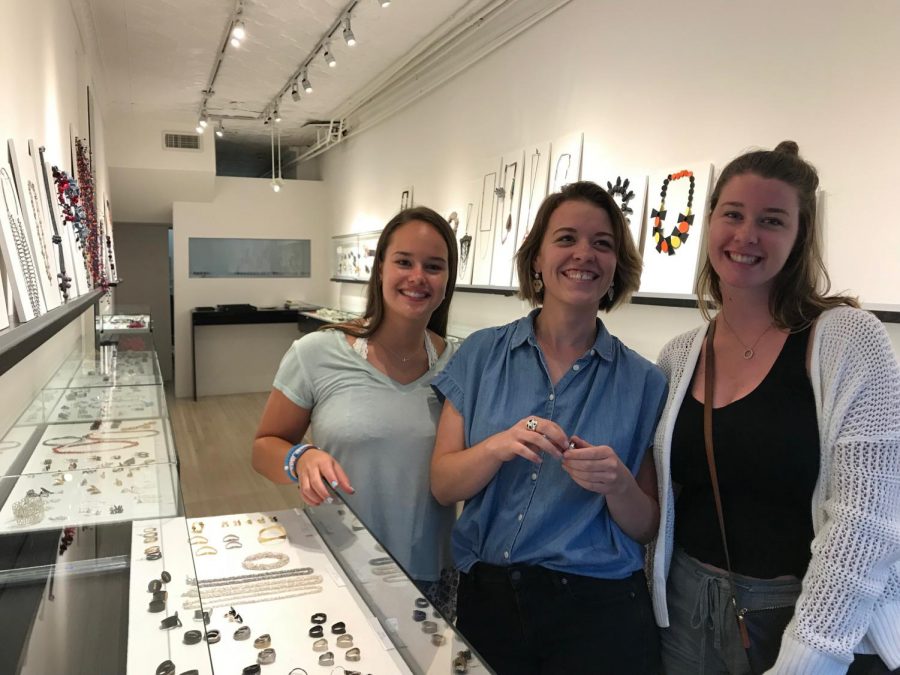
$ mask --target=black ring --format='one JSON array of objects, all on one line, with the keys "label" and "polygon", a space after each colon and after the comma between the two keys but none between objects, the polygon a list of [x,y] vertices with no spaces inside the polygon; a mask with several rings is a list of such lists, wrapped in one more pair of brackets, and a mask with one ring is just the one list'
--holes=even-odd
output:
[{"label": "black ring", "polygon": [[170,582],[172,578],[170,573],[164,570],[161,574],[160,577],[163,583],[168,583]]},{"label": "black ring", "polygon": [[261,666],[258,664],[253,664],[242,669],[242,675],[260,675],[261,671]]},{"label": "black ring", "polygon": [[166,602],[169,594],[165,590],[161,590],[153,593],[152,601],[159,601]]},{"label": "black ring", "polygon": [[315,638],[319,638],[323,637],[324,631],[322,625],[315,625],[309,629],[309,637]]},{"label": "black ring", "polygon": [[201,641],[202,637],[201,631],[197,630],[189,630],[184,633],[183,639],[183,643],[187,645],[192,645],[197,644]]},{"label": "black ring", "polygon": [[242,626],[235,631],[233,636],[234,640],[240,641],[248,639],[250,637],[251,631],[249,627],[245,625],[246,626]]},{"label": "black ring", "polygon": [[165,602],[161,600],[154,600],[149,603],[148,611],[152,613],[157,613],[161,612],[165,610]]},{"label": "black ring", "polygon": [[333,652],[328,651],[320,655],[318,659],[319,665],[326,666],[332,666],[334,663],[334,656]]},{"label": "black ring", "polygon": [[161,590],[162,586],[162,582],[158,579],[154,579],[149,582],[148,587],[148,592],[153,593],[157,592],[157,591]]},{"label": "black ring", "polygon": [[177,627],[181,627],[182,625],[177,612],[174,615],[167,617],[161,621],[160,629],[164,630],[168,630]]},{"label": "black ring", "polygon": [[415,622],[421,622],[425,621],[427,615],[424,610],[417,609],[413,611],[412,617]]},{"label": "black ring", "polygon": [[209,611],[204,611],[200,609],[195,610],[194,619],[196,621],[203,621],[204,625],[208,625],[210,621],[210,615]]},{"label": "black ring", "polygon": [[209,644],[214,644],[219,642],[221,638],[220,630],[216,629],[212,629],[208,631],[207,630],[206,639]]},{"label": "black ring", "polygon": [[174,675],[176,670],[175,665],[171,660],[166,660],[159,664],[156,670],[156,675]]},{"label": "black ring", "polygon": [[327,620],[327,614],[319,612],[312,615],[310,621],[314,624],[324,624]]},{"label": "black ring", "polygon": [[418,608],[424,609],[428,607],[429,605],[429,601],[424,598],[420,597],[415,600],[415,606]]},{"label": "black ring", "polygon": [[160,551],[155,551],[146,555],[146,560],[151,561],[155,561],[161,559],[162,555]]},{"label": "black ring", "polygon": [[346,627],[344,622],[340,621],[335,623],[331,627],[331,633],[337,635],[346,633]]}]

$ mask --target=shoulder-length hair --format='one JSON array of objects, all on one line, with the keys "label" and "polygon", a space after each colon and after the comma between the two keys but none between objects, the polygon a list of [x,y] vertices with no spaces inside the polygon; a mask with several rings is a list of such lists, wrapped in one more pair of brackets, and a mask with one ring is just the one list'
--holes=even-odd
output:
[{"label": "shoulder-length hair", "polygon": [[432,313],[427,328],[442,337],[446,337],[449,311],[457,276],[458,258],[456,237],[448,223],[440,214],[429,208],[421,206],[402,210],[387,223],[380,235],[376,246],[375,261],[367,287],[367,299],[365,311],[361,320],[357,320],[325,326],[321,329],[335,329],[357,337],[369,337],[377,331],[384,319],[384,299],[382,289],[382,268],[387,247],[395,230],[411,221],[420,221],[429,224],[440,234],[448,248],[448,277],[445,296],[442,302]]},{"label": "shoulder-length hair", "polygon": [[[715,209],[725,185],[734,177],[750,173],[762,178],[779,180],[793,187],[797,194],[799,209],[799,225],[796,241],[784,265],[775,277],[769,299],[769,308],[777,327],[788,330],[797,330],[806,326],[825,310],[842,305],[858,307],[857,298],[843,295],[828,295],[830,288],[830,278],[824,265],[817,228],[816,195],[819,179],[815,167],[800,157],[798,145],[793,141],[783,141],[773,151],[760,150],[745,153],[734,159],[724,168],[716,183],[710,199],[709,211],[710,217]],[[707,251],[698,277],[697,292],[701,312],[708,321],[711,317],[708,301],[718,310],[723,305],[719,277],[712,265]]]},{"label": "shoulder-length hair", "polygon": [[558,192],[550,194],[542,203],[536,215],[534,224],[516,254],[516,263],[519,282],[519,297],[528,301],[533,307],[543,302],[543,291],[537,292],[532,285],[533,263],[538,254],[552,215],[557,208],[566,201],[584,201],[596,206],[608,214],[612,226],[615,243],[616,268],[613,278],[614,296],[611,301],[606,293],[600,300],[598,309],[609,312],[615,307],[625,302],[639,288],[642,262],[621,210],[611,195],[597,184],[589,181],[579,181],[565,186]]}]

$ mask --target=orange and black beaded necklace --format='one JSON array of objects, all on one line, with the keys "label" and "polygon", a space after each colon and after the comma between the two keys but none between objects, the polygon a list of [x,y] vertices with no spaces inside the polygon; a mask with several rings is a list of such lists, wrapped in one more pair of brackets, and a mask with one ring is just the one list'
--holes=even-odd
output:
[{"label": "orange and black beaded necklace", "polygon": [[[689,231],[694,219],[692,210],[695,182],[693,172],[685,169],[676,173],[670,174],[664,179],[660,194],[661,198],[659,210],[651,209],[651,217],[653,221],[652,232],[657,252],[674,255],[679,247],[688,239]],[[667,214],[666,205],[666,198],[668,186],[671,181],[677,180],[685,177],[689,178],[689,186],[687,203],[685,213],[679,213],[678,221],[668,236],[664,236],[663,226]]]}]

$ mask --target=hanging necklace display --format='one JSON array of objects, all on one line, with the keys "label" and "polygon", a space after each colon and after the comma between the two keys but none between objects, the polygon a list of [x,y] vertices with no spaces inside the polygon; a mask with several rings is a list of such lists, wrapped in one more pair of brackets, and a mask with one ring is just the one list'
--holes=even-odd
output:
[{"label": "hanging necklace display", "polygon": [[5,167],[0,167],[0,180],[4,204],[13,237],[13,241],[19,261],[24,279],[27,298],[35,318],[41,314],[41,307],[39,283],[36,266],[23,224],[16,207],[16,194],[12,179]]},{"label": "hanging necklace display", "polygon": [[85,257],[86,243],[86,230],[83,222],[84,218],[84,211],[80,203],[80,191],[76,182],[64,171],[54,166],[51,170],[57,190],[58,203],[63,213],[64,224],[70,224],[75,237],[76,246],[82,253],[81,260],[84,266],[87,275],[87,262]]},{"label": "hanging necklace display", "polygon": [[[664,179],[660,193],[661,199],[659,209],[652,209],[651,216],[653,223],[652,232],[657,252],[666,253],[671,256],[675,254],[677,249],[688,239],[689,231],[694,219],[692,211],[692,206],[695,184],[693,171],[683,170],[676,173],[670,174]],[[678,221],[668,236],[664,236],[664,222],[667,215],[666,204],[666,198],[669,182],[685,178],[689,178],[689,186],[687,203],[685,213],[679,213]]]},{"label": "hanging necklace display", "polygon": [[85,257],[91,281],[93,287],[100,287],[107,291],[109,284],[102,261],[101,245],[102,237],[101,227],[97,217],[90,152],[82,139],[75,137],[78,176],[84,217],[85,235]]},{"label": "hanging necklace display", "polygon": [[536,183],[538,175],[541,156],[540,149],[536,148],[529,158],[530,165],[529,170],[529,182],[530,184],[528,202],[525,220],[525,237],[531,228],[532,216],[532,212],[534,201]]},{"label": "hanging necklace display", "polygon": [[457,232],[459,224],[459,219],[457,211],[452,211],[449,215],[447,220],[455,236]]},{"label": "hanging necklace display", "polygon": [[[554,173],[554,191],[559,191],[566,183],[567,185],[568,172],[571,165],[571,153],[564,153],[558,157]],[[563,160],[565,160],[565,166],[561,173],[560,169],[563,167]]]},{"label": "hanging necklace display", "polygon": [[[512,210],[514,205],[515,187],[518,164],[518,161],[505,165],[503,175],[503,185],[502,189],[504,193],[501,197],[504,201],[504,207],[501,211],[502,226],[501,233],[501,245],[505,244],[512,229]],[[505,188],[507,177],[507,172],[512,166],[512,179],[508,197],[509,209],[505,219],[503,217],[507,199],[506,200]]]},{"label": "hanging necklace display", "polygon": [[633,215],[633,210],[628,204],[634,199],[635,195],[634,190],[629,190],[630,183],[630,179],[627,178],[623,181],[619,175],[614,186],[609,180],[607,183],[607,190],[610,195],[614,197],[618,195],[621,199],[620,208],[625,218],[627,226],[631,224],[630,216]]},{"label": "hanging necklace display", "polygon": [[37,236],[44,265],[44,272],[52,287],[54,283],[53,269],[47,249],[46,242],[43,214],[35,185],[31,180],[27,180],[27,188],[29,195],[29,201],[37,232]]},{"label": "hanging necklace display", "polygon": [[[479,213],[478,232],[493,232],[495,222],[497,207],[497,192],[496,183],[498,176],[498,172],[492,172],[487,174],[483,177],[482,194],[482,203]],[[479,238],[479,245],[481,248],[481,259],[486,258],[492,251],[493,235],[485,238],[486,245],[481,246],[481,238]],[[485,217],[485,206],[484,201],[485,197],[491,199],[490,211],[488,217]],[[495,185],[490,189],[485,189],[490,185]]]},{"label": "hanging necklace display", "polygon": [[53,194],[51,190],[47,173],[44,169],[45,165],[44,155],[45,151],[44,145],[38,148],[40,166],[44,181],[44,185],[49,201],[48,207],[50,212],[50,219],[51,227],[53,232],[52,241],[57,247],[57,254],[60,272],[57,276],[59,282],[58,286],[62,294],[63,301],[67,302],[69,298],[69,294],[68,290],[71,286],[72,279],[66,274],[65,258],[63,247],[62,238],[59,233],[59,229],[54,214],[54,206],[51,195]]},{"label": "hanging necklace display", "polygon": [[462,277],[465,273],[469,257],[472,239],[471,235],[469,235],[469,225],[471,221],[474,208],[474,203],[467,203],[466,222],[464,235],[459,242],[459,261],[460,271],[459,276]]}]

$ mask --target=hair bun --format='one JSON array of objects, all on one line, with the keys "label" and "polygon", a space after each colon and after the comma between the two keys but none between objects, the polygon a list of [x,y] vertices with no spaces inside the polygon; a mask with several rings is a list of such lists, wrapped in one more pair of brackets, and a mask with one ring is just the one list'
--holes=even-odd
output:
[{"label": "hair bun", "polygon": [[774,152],[782,153],[794,156],[799,156],[799,147],[797,143],[791,140],[786,140],[781,142],[774,148]]}]

